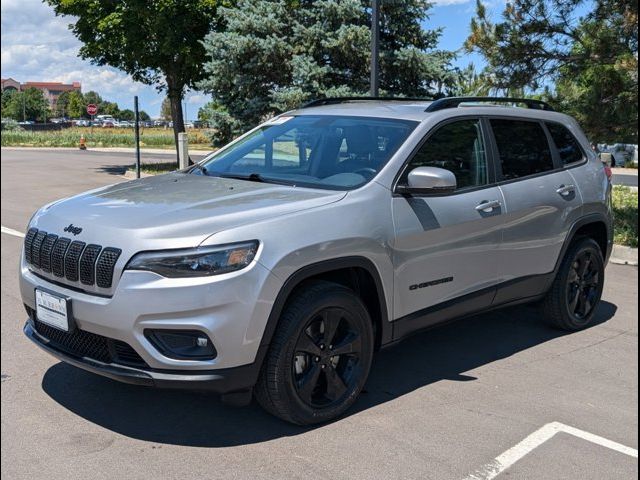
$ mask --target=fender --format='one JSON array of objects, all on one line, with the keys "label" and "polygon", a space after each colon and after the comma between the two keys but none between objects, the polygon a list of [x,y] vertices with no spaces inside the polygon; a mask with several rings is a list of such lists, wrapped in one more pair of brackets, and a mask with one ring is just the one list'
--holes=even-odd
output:
[{"label": "fender", "polygon": [[[372,261],[364,257],[356,256],[351,256],[327,260],[305,266],[296,271],[286,280],[278,293],[265,327],[260,347],[269,345],[273,336],[286,301],[296,286],[307,279],[324,273],[347,268],[362,268],[370,274],[374,281],[381,314],[380,323],[380,342],[382,346],[392,340],[392,326],[389,320],[384,288],[378,271]],[[265,353],[267,348],[261,348]]]},{"label": "fender", "polygon": [[608,262],[613,246],[613,231],[611,219],[607,217],[604,213],[598,212],[600,213],[591,213],[577,220],[570,229],[564,242],[554,268],[553,272],[555,277],[559,269],[563,259],[578,230],[586,225],[596,223],[603,223],[607,231],[607,241],[606,252],[604,256],[605,264]]}]

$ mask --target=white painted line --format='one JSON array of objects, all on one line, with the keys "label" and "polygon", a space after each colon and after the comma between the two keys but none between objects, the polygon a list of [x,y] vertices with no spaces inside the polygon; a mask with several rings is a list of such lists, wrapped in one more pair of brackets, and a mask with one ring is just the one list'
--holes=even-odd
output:
[{"label": "white painted line", "polygon": [[576,428],[557,422],[553,422],[545,425],[531,434],[515,446],[509,449],[475,472],[466,477],[465,480],[492,480],[525,456],[560,432],[566,433],[593,443],[633,457],[638,459],[638,450]]},{"label": "white painted line", "polygon": [[3,226],[1,226],[1,233],[3,233],[14,236],[22,238],[26,237],[24,236],[26,235],[16,230]]}]

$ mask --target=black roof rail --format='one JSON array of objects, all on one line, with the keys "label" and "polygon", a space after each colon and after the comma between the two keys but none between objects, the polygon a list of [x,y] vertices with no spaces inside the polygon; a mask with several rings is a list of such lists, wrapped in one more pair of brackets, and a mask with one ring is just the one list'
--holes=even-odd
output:
[{"label": "black roof rail", "polygon": [[313,100],[303,105],[299,108],[305,108],[336,104],[362,100],[367,101],[421,101],[430,102],[434,100],[433,98],[400,97],[388,97],[366,96],[347,96],[343,97],[330,97]]},{"label": "black roof rail", "polygon": [[425,109],[425,112],[434,112],[450,108],[457,108],[460,104],[467,103],[500,103],[523,104],[527,106],[527,108],[541,110],[554,111],[553,107],[546,102],[538,100],[521,98],[501,97],[447,97],[436,100]]}]

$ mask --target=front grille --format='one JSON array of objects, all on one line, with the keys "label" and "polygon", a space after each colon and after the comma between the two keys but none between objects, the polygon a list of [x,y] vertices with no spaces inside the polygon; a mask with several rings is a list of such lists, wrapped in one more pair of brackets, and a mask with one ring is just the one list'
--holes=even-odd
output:
[{"label": "front grille", "polygon": [[[87,358],[108,364],[112,363],[122,365],[135,367],[148,368],[148,364],[143,360],[131,346],[124,342],[81,330],[76,329],[71,332],[65,332],[57,329],[35,319],[34,323],[37,333],[48,340],[51,347],[63,352],[74,356]],[[31,317],[35,318],[33,311]]]},{"label": "front grille", "polygon": [[25,260],[30,266],[74,283],[79,281],[84,285],[92,286],[96,285],[101,288],[112,288],[114,272],[116,263],[121,254],[121,250],[113,247],[104,247],[94,244],[87,245],[83,242],[57,236],[31,227],[26,235],[24,244]]}]

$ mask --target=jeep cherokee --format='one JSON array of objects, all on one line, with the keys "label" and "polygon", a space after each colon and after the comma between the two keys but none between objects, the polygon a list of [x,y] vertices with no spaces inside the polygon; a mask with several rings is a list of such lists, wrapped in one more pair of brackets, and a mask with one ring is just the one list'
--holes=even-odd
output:
[{"label": "jeep cherokee", "polygon": [[339,416],[353,404],[367,379],[374,351],[441,322],[507,305],[538,302],[547,321],[565,330],[580,330],[592,324],[604,283],[604,270],[612,245],[610,182],[604,167],[576,121],[541,102],[525,99],[449,98],[433,101],[409,99],[341,98],[319,100],[265,122],[188,169],[101,188],[43,206],[30,220],[21,259],[19,287],[29,317],[23,331],[37,345],[64,362],[119,381],[150,386],[209,389],[233,404],[247,403],[254,396],[266,410],[296,425],[324,422]]}]

